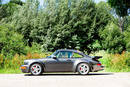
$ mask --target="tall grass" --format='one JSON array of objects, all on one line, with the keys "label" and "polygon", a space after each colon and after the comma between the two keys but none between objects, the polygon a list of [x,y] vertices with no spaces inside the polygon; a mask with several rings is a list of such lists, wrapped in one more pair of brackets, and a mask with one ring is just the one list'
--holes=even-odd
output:
[{"label": "tall grass", "polygon": [[104,56],[102,57],[104,58],[100,59],[100,60],[103,65],[105,65],[105,71],[114,72],[126,72],[130,71],[130,52],[125,52],[125,51],[121,53],[123,54],[108,54],[107,52],[103,51],[98,51],[100,52],[96,52],[90,55]]},{"label": "tall grass", "polygon": [[14,69],[14,72],[17,72],[22,64],[23,64],[24,60],[28,59],[32,59],[36,58],[34,59],[41,58],[45,58],[45,57],[50,55],[52,53],[47,52],[49,53],[40,53],[42,54],[34,53],[29,53],[26,55],[22,55],[16,54],[11,58],[5,58],[1,53],[0,56],[0,74],[2,70],[3,71],[7,71],[8,69],[12,72]]}]

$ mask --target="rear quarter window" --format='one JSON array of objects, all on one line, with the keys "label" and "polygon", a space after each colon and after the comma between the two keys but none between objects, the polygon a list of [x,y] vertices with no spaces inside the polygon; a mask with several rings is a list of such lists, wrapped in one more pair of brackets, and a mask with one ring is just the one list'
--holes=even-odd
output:
[{"label": "rear quarter window", "polygon": [[73,58],[83,58],[83,55],[79,54],[74,52],[73,54]]}]

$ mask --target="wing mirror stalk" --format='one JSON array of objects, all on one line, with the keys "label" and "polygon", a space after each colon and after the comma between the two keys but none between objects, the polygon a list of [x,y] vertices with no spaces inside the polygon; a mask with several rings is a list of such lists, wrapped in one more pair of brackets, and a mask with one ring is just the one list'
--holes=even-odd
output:
[{"label": "wing mirror stalk", "polygon": [[53,56],[53,59],[57,59],[57,57],[55,56]]}]

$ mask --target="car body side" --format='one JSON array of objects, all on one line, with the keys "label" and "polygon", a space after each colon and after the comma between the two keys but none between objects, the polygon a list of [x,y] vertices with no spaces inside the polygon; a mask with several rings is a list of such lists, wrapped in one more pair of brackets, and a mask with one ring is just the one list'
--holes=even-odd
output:
[{"label": "car body side", "polygon": [[[36,59],[26,60],[24,61],[24,65],[21,65],[27,68],[25,69],[21,69],[23,73],[28,73],[30,72],[30,68],[32,64],[37,63],[41,65],[43,69],[44,72],[77,72],[77,66],[82,63],[86,63],[88,64],[90,68],[90,72],[99,71],[99,70],[103,70],[104,67],[103,66],[99,66],[96,64],[100,63],[100,62],[92,60],[92,59],[91,57],[84,54],[80,52],[71,50],[66,50],[69,51],[75,52],[81,55],[83,55],[83,58],[59,58],[55,59],[50,57],[51,58],[46,58]],[[65,50],[59,50],[56,52],[63,51],[67,51]]]}]

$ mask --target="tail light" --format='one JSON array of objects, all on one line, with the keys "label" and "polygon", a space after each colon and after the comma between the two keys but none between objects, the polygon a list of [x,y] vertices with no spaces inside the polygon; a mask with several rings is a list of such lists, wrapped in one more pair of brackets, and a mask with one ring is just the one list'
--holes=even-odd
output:
[{"label": "tail light", "polygon": [[97,66],[101,66],[101,63],[98,63]]}]

